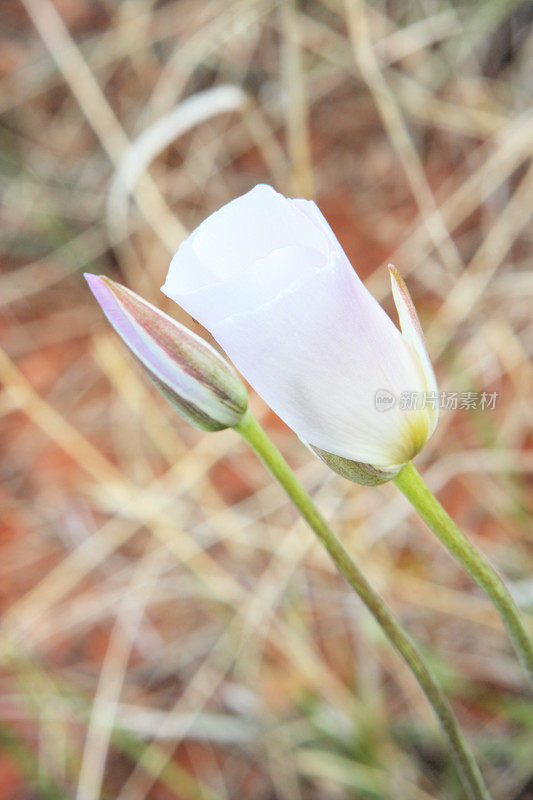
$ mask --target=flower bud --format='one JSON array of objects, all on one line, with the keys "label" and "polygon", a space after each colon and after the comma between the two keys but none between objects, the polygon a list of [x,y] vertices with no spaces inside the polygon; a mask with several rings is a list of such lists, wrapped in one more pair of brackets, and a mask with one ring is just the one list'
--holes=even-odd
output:
[{"label": "flower bud", "polygon": [[130,290],[106,277],[86,273],[85,277],[93,293],[111,324],[146,371],[154,384],[184,418],[204,431],[216,431],[235,426],[246,412],[248,400],[246,388],[231,365],[212,347],[201,338]]}]

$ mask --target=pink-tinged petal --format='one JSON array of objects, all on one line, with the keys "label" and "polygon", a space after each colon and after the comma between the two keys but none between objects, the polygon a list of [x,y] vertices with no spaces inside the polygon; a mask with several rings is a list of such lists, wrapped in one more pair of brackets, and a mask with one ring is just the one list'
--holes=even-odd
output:
[{"label": "pink-tinged petal", "polygon": [[[405,282],[399,271],[393,265],[389,265],[393,296],[397,311],[403,337],[418,357],[425,383],[425,391],[429,393],[438,393],[438,388],[433,368],[427,350],[423,333],[415,307]],[[431,404],[427,409],[430,419],[430,436],[438,423],[438,402],[434,402],[434,408]]]},{"label": "pink-tinged petal", "polygon": [[247,396],[245,388],[232,367],[206,342],[133,292],[103,276],[85,274],[90,288],[110,322],[160,390],[188,420],[205,430],[218,430],[233,426],[239,422],[247,407]]}]

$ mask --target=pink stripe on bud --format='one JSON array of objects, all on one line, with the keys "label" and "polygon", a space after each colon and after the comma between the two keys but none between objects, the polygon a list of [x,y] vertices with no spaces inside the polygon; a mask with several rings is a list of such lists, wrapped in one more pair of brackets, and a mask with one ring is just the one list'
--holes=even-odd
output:
[{"label": "pink stripe on bud", "polygon": [[108,319],[157,387],[182,416],[203,430],[213,431],[235,426],[241,419],[247,408],[247,393],[244,385],[233,368],[217,351],[201,338],[130,290],[106,277],[86,273],[85,277],[94,295]]}]

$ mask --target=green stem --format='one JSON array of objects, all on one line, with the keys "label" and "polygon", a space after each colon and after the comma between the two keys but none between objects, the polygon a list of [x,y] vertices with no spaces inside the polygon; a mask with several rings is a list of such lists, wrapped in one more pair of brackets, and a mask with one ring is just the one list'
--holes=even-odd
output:
[{"label": "green stem", "polygon": [[411,461],[400,472],[394,480],[396,484],[433,531],[489,597],[498,611],[516,649],[531,677],[533,678],[533,643],[518,608],[505,584],[485,558],[471,543],[453,521],[437,500]]},{"label": "green stem", "polygon": [[248,442],[283,488],[331,556],[336,565],[356,592],[410,668],[430,703],[447,739],[468,795],[474,800],[490,800],[490,796],[470,749],[463,736],[451,707],[418,649],[389,610],[381,597],[370,585],[338,538],[322,516],[280,453],[268,437],[249,410],[236,428],[243,438]]}]

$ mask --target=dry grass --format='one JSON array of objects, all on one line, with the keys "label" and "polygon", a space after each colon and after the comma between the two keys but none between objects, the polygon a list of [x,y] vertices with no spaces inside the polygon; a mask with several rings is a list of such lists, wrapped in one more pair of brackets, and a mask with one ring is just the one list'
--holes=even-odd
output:
[{"label": "dry grass", "polygon": [[[409,279],[443,390],[499,392],[495,411],[444,411],[438,431],[417,461],[451,512],[506,577],[525,613],[533,609],[532,546],[530,521],[533,280],[530,273],[533,139],[530,100],[533,39],[526,4],[486,0],[461,5],[440,0],[400,3],[186,0],[17,1],[4,5],[0,54],[1,166],[3,170],[0,382],[3,466],[0,568],[3,615],[1,627],[0,785],[6,798],[235,800],[245,798],[291,800],[463,798],[431,715],[417,686],[265,472],[232,432],[204,435],[184,424],[151,389],[105,323],[80,276],[84,269],[110,274],[168,310],[159,290],[172,252],[185,233],[216,207],[260,181],[317,199],[368,286],[390,308],[385,264],[392,259]],[[392,486],[369,489],[345,483],[312,458],[255,396],[251,402],[353,554],[430,657],[457,710],[495,798],[521,800],[533,797],[533,706],[509,643],[489,604],[417,520]]]}]

